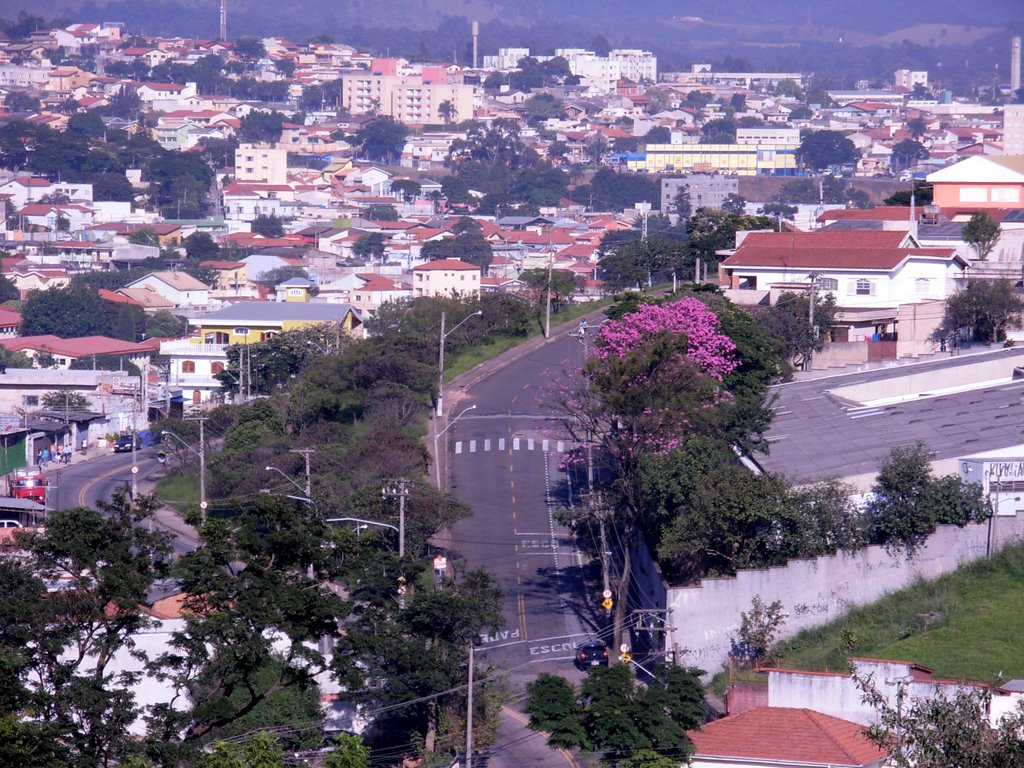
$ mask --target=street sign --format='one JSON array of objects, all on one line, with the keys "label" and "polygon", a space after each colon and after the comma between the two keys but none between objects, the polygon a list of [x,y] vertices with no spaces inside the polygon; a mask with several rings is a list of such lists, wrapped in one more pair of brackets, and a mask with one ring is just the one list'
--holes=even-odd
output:
[{"label": "street sign", "polygon": [[620,654],[619,658],[620,662],[625,663],[629,663],[632,659],[630,652],[625,652]]},{"label": "street sign", "polygon": [[605,589],[602,594],[603,598],[607,599],[612,598],[612,591],[609,589]]},{"label": "street sign", "polygon": [[611,610],[612,606],[613,606],[613,602],[611,598],[605,598],[601,604],[605,610]]},{"label": "street sign", "polygon": [[624,654],[626,654],[630,652],[631,648],[629,644],[627,643],[622,643],[620,646],[620,652]]}]

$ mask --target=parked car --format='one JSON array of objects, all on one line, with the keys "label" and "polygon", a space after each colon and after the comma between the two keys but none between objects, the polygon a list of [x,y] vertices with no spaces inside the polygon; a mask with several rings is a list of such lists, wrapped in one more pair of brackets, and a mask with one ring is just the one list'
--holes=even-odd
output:
[{"label": "parked car", "polygon": [[577,644],[574,662],[577,667],[581,669],[597,666],[603,666],[607,667],[609,663],[607,644],[600,640],[591,640]]},{"label": "parked car", "polygon": [[122,452],[129,452],[133,450],[133,444],[135,449],[141,448],[141,443],[136,435],[128,434],[119,436],[114,443],[113,449],[115,453]]}]

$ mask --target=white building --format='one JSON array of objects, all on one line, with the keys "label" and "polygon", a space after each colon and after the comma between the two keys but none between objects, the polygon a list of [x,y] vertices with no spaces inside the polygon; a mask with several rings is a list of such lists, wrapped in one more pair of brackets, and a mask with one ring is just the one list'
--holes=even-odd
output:
[{"label": "white building", "polygon": [[1008,104],[1003,107],[1003,147],[1006,155],[1024,155],[1024,104]]},{"label": "white building", "polygon": [[518,68],[518,62],[522,59],[530,56],[530,48],[499,48],[497,55],[484,56],[482,60],[484,69],[505,70],[512,70]]},{"label": "white building", "polygon": [[287,180],[287,150],[249,144],[242,144],[235,150],[235,180],[242,182],[258,182],[268,184],[285,184]]},{"label": "white building", "polygon": [[907,69],[899,69],[894,72],[894,84],[895,88],[901,88],[910,91],[917,85],[928,88],[928,71],[914,71]]},{"label": "white building", "polygon": [[657,58],[650,52],[637,49],[617,49],[609,52],[608,60],[619,64],[621,76],[635,82],[657,82]]}]

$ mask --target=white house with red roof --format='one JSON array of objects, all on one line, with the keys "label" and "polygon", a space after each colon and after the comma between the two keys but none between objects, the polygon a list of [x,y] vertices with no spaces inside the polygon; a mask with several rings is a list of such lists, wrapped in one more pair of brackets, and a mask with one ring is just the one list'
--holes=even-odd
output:
[{"label": "white house with red roof", "polygon": [[391,276],[371,273],[357,273],[355,277],[356,283],[349,293],[348,303],[363,317],[374,312],[384,303],[388,301],[398,301],[412,296],[412,288],[408,283],[398,280]]},{"label": "white house with red roof", "polygon": [[145,108],[156,111],[168,112],[183,109],[192,109],[199,108],[204,105],[204,101],[197,97],[197,83],[191,82],[186,84],[170,83],[145,83],[136,88],[136,92]]},{"label": "white house with red roof", "polygon": [[50,367],[68,369],[73,361],[100,356],[122,356],[126,361],[141,367],[148,365],[149,357],[159,349],[159,340],[148,340],[140,344],[102,336],[90,336],[65,339],[52,335],[41,335],[6,339],[0,338],[0,345],[10,352],[23,351],[34,360],[45,354],[52,356],[54,364]]},{"label": "white house with red roof", "polygon": [[412,268],[413,278],[412,292],[414,296],[479,296],[480,288],[481,270],[479,266],[465,262],[459,259],[439,259],[421,264]]},{"label": "white house with red roof", "polygon": [[0,197],[8,196],[11,202],[17,209],[33,202],[37,202],[45,197],[57,194],[66,195],[70,200],[80,202],[91,202],[93,198],[93,188],[91,183],[52,182],[46,178],[27,176],[18,176],[0,184]]},{"label": "white house with red roof", "polygon": [[[774,304],[784,292],[807,294],[813,286],[816,298],[830,293],[835,298],[838,309],[830,340],[834,342],[892,342],[892,348],[844,348],[828,345],[830,354],[882,355],[887,359],[933,352],[937,347],[931,336],[942,320],[946,299],[955,293],[965,276],[968,262],[952,248],[922,248],[908,231],[830,230],[813,232],[758,232],[738,233],[739,247],[719,264],[719,281],[727,296],[737,304]],[[822,366],[831,358],[819,354],[816,358]],[[833,362],[863,362],[844,358]]]}]

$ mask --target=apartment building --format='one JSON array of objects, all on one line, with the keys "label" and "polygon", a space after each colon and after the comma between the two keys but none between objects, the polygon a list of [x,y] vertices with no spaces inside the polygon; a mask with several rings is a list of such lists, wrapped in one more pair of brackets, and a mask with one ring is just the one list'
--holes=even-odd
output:
[{"label": "apartment building", "polygon": [[789,144],[649,144],[640,153],[624,155],[613,155],[613,159],[632,171],[650,173],[682,172],[689,173],[720,173],[742,175],[793,175],[798,167],[797,154],[799,143]]},{"label": "apartment building", "polygon": [[617,49],[609,52],[607,59],[618,63],[622,77],[637,82],[647,81],[653,83],[657,81],[657,59],[651,52],[638,49]]},{"label": "apartment building", "polygon": [[238,182],[258,182],[278,185],[287,183],[287,150],[267,147],[250,144],[241,144],[235,151],[235,177]]},{"label": "apartment building", "polygon": [[437,124],[473,118],[475,86],[449,81],[442,68],[425,68],[421,74],[346,73],[342,75],[342,99],[344,107],[350,114],[383,114],[409,125]]},{"label": "apartment building", "polygon": [[1008,104],[1003,107],[1003,147],[1006,155],[1024,155],[1024,104]]}]

